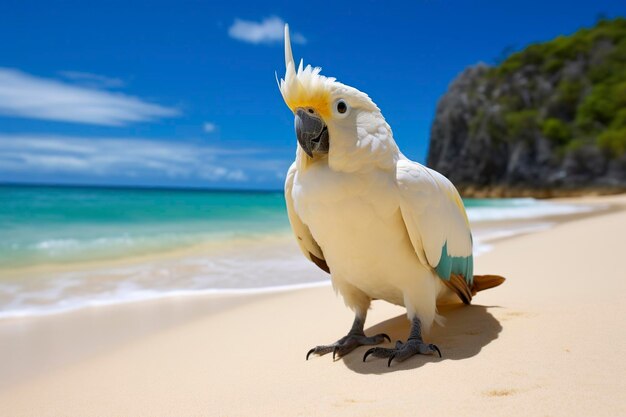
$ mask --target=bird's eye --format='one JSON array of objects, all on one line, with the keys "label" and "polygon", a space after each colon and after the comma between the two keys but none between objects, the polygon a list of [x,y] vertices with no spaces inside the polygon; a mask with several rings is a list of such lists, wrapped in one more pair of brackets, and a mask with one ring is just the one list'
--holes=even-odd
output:
[{"label": "bird's eye", "polygon": [[341,114],[347,113],[346,112],[348,108],[347,105],[344,100],[339,100],[336,105],[337,112]]}]

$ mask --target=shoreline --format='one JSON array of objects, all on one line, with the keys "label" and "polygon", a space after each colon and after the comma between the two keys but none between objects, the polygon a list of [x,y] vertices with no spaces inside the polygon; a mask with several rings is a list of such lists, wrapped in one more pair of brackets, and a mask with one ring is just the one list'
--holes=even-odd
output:
[{"label": "shoreline", "polygon": [[[166,262],[177,263],[192,259],[209,259],[228,258],[245,260],[239,253],[249,253],[247,261],[266,257],[278,259],[279,256],[288,256],[295,261],[306,275],[305,279],[298,282],[243,287],[191,288],[184,285],[176,287],[158,288],[143,290],[139,289],[114,296],[74,301],[73,305],[68,304],[69,300],[63,300],[63,304],[37,307],[33,306],[0,312],[0,322],[17,318],[42,317],[95,308],[104,308],[171,298],[201,296],[221,296],[267,294],[320,286],[330,285],[329,276],[311,268],[301,255],[295,244],[290,230],[286,232],[268,234],[250,238],[235,239],[227,248],[220,247],[218,242],[208,242],[190,247],[178,248],[165,253],[137,256],[107,261],[90,261],[67,265],[41,265],[9,271],[4,281],[4,285],[37,275],[57,275],[57,277],[90,274],[100,277],[95,281],[99,281],[108,275],[112,281],[114,275],[112,271],[123,270],[133,270],[153,264],[157,262],[162,265]],[[591,197],[584,200],[578,199],[561,199],[555,202],[562,204],[596,208],[563,214],[515,219],[507,219],[474,223],[473,228],[475,235],[475,255],[479,256],[491,250],[494,244],[507,239],[552,228],[560,224],[609,213],[621,209],[619,196],[615,198],[609,197]],[[155,265],[151,270],[159,269]],[[82,284],[88,287],[90,282]]]},{"label": "shoreline", "polygon": [[618,195],[626,193],[626,185],[619,185],[615,186],[605,185],[573,187],[563,187],[559,188],[549,187],[536,187],[505,185],[482,186],[468,185],[456,185],[459,192],[463,198],[532,198],[549,200],[554,199],[585,197],[600,197]]},{"label": "shoreline", "polygon": [[123,257],[118,256],[109,258],[73,261],[69,262],[61,261],[53,263],[42,263],[32,266],[8,267],[0,271],[11,277],[20,277],[35,273],[61,273],[70,271],[121,267],[144,262],[149,262],[156,259],[175,259],[200,255],[209,250],[217,255],[225,253],[246,245],[256,245],[263,242],[272,244],[292,238],[292,232],[287,227],[284,231],[233,238],[229,239],[230,245],[226,248],[222,247],[222,241],[217,237],[212,240],[208,240],[188,245],[156,250],[146,253],[138,253]]},{"label": "shoreline", "polygon": [[322,287],[331,286],[330,278],[324,281],[317,281],[306,283],[276,286],[245,288],[212,288],[201,290],[174,290],[166,292],[156,293],[151,296],[145,296],[141,298],[117,299],[72,307],[22,313],[18,312],[14,313],[0,313],[0,326],[3,321],[35,319],[45,317],[70,314],[80,314],[81,311],[88,310],[115,308],[118,306],[123,306],[155,302],[166,301],[170,299],[214,298],[218,299],[222,297],[226,298],[235,297],[253,297],[261,295],[268,295],[279,294]]}]

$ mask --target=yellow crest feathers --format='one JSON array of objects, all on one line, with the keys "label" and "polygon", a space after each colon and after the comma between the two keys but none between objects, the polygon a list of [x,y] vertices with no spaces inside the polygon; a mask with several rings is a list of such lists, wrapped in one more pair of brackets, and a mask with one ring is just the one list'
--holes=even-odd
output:
[{"label": "yellow crest feathers", "polygon": [[299,107],[312,107],[322,116],[328,116],[330,112],[331,86],[335,82],[335,78],[327,77],[320,75],[321,68],[308,65],[304,68],[302,59],[296,72],[291,46],[288,25],[285,25],[285,62],[286,70],[284,79],[280,79],[279,88],[286,104],[293,111]]}]

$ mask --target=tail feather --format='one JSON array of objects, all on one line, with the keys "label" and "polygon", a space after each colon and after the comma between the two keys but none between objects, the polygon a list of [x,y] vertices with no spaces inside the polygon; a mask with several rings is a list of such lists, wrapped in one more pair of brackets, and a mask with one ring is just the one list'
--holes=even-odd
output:
[{"label": "tail feather", "polygon": [[504,277],[496,275],[474,275],[473,282],[471,290],[473,296],[478,292],[501,285],[505,281]]},{"label": "tail feather", "polygon": [[450,279],[442,281],[451,290],[457,294],[464,304],[470,304],[473,296],[478,292],[501,285],[505,280],[505,278],[497,275],[474,275],[472,284],[470,286],[462,275],[455,274],[451,274]]}]

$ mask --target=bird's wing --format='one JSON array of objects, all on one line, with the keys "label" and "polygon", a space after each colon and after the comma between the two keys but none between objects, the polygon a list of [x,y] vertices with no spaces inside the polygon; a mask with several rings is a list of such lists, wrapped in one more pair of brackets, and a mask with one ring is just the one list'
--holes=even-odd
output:
[{"label": "bird's wing", "polygon": [[[472,238],[468,218],[462,201],[456,189],[449,180],[442,175],[410,160],[403,159],[398,161],[396,174],[401,197],[400,207],[403,219],[412,244],[421,262],[435,270],[439,277],[451,285],[471,286],[473,281]],[[453,275],[461,275],[464,279],[459,282]],[[467,288],[463,288],[462,292],[467,292]]]},{"label": "bird's wing", "polygon": [[314,239],[308,227],[302,221],[295,210],[292,192],[294,181],[297,171],[296,163],[294,162],[288,171],[285,184],[285,198],[289,220],[293,231],[296,237],[298,245],[305,256],[319,267],[326,272],[330,273],[330,270],[326,262],[322,251],[320,247]]}]

